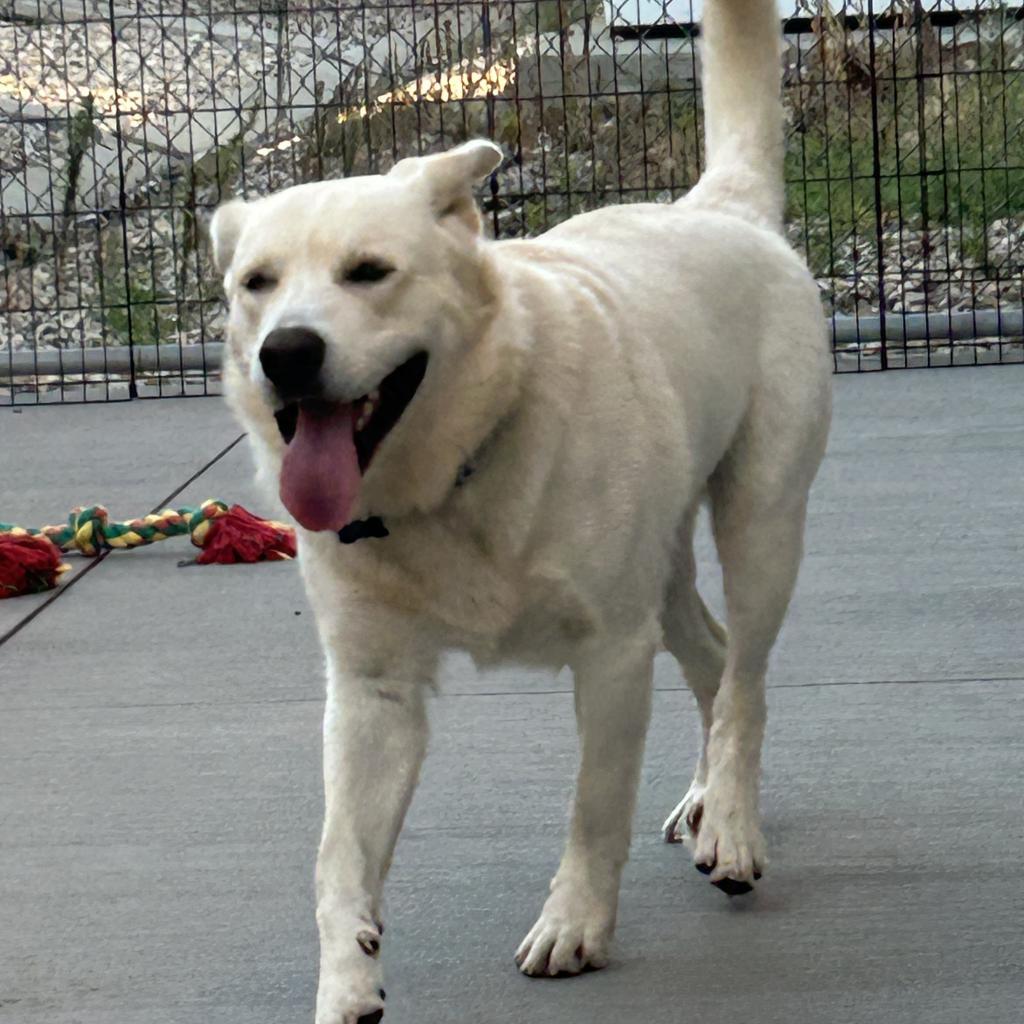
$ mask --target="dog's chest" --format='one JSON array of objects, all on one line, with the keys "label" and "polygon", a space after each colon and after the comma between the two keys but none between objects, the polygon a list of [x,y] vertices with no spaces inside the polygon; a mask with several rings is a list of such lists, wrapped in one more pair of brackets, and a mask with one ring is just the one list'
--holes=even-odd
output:
[{"label": "dog's chest", "polygon": [[458,645],[469,652],[479,666],[506,662],[543,666],[560,667],[569,661],[573,650],[583,641],[600,629],[602,616],[579,583],[553,566],[536,565],[525,574],[521,582],[517,614],[508,620],[502,629],[487,638],[465,632]]},{"label": "dog's chest", "polygon": [[391,522],[388,537],[366,539],[350,545],[312,543],[303,556],[308,584],[313,584],[324,610],[362,605],[389,608],[424,624],[441,645],[464,650],[480,663],[513,661],[545,665],[563,665],[574,646],[600,628],[601,612],[594,582],[580,566],[568,534],[562,543],[534,543],[535,525],[511,496],[501,503],[486,502],[487,516],[476,515],[476,501],[456,502],[443,513]]},{"label": "dog's chest", "polygon": [[599,615],[582,579],[575,579],[566,567],[538,553],[493,544],[493,536],[479,534],[464,523],[449,529],[433,520],[420,529],[395,530],[384,542],[390,546],[372,569],[366,566],[376,597],[403,604],[421,616],[434,620],[451,645],[464,649],[482,663],[511,660],[548,664],[564,659],[564,651],[599,627]]}]

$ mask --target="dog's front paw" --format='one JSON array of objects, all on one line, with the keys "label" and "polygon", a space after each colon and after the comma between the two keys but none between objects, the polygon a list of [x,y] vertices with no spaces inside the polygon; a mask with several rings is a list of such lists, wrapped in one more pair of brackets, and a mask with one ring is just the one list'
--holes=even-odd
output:
[{"label": "dog's front paw", "polygon": [[315,1024],[378,1024],[383,1019],[385,994],[379,983],[379,978],[369,978],[359,975],[330,972],[321,976],[318,988]]},{"label": "dog's front paw", "polygon": [[738,802],[719,802],[710,791],[704,794],[701,811],[696,817],[696,834],[692,840],[695,865],[700,872],[709,876],[709,881],[730,896],[741,895],[753,891],[753,882],[761,878],[765,863],[765,843],[759,827],[756,811],[746,809]]},{"label": "dog's front paw", "polygon": [[554,977],[576,975],[585,971],[601,969],[608,964],[608,953],[615,922],[615,900],[600,897],[582,884],[556,881],[540,917],[519,947],[514,958],[522,973],[532,977]]},{"label": "dog's front paw", "polygon": [[382,987],[382,973],[379,957],[381,945],[381,935],[378,927],[361,924],[353,929],[347,941],[332,940],[322,946],[320,978],[318,987],[315,1024],[379,1024],[384,1014],[385,991]]}]

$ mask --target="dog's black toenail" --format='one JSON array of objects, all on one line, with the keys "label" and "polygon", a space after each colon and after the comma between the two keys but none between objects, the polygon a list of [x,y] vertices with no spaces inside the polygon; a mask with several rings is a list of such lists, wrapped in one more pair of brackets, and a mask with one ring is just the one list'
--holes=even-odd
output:
[{"label": "dog's black toenail", "polygon": [[713,865],[711,865],[700,863],[696,863],[695,866],[697,870],[701,873],[705,875],[709,875],[713,869]]},{"label": "dog's black toenail", "polygon": [[379,990],[379,996],[382,1000],[386,1000],[386,994],[385,990],[382,988],[380,989]]},{"label": "dog's black toenail", "polygon": [[372,1013],[358,1017],[357,1024],[379,1024],[383,1017],[384,1012],[382,1008]]},{"label": "dog's black toenail", "polygon": [[747,894],[753,891],[753,887],[749,882],[735,880],[730,878],[725,878],[713,884],[730,897]]}]

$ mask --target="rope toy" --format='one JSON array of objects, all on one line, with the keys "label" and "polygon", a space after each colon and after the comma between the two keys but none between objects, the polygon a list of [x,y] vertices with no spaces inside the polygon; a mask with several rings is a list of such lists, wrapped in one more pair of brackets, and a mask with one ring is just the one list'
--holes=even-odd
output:
[{"label": "rope toy", "polygon": [[210,498],[199,506],[164,510],[135,520],[111,521],[107,509],[99,505],[75,508],[64,525],[27,529],[0,522],[0,599],[52,589],[69,566],[61,562],[60,553],[75,551],[86,557],[96,557],[104,551],[140,547],[185,534],[201,552],[193,561],[178,564],[227,564],[285,560],[296,557],[295,530],[286,524],[257,517],[238,504],[230,506]]}]

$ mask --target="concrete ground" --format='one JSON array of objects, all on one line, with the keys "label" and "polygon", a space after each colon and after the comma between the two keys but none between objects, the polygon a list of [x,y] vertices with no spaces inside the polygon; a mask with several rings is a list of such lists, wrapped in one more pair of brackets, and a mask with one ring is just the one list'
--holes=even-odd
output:
[{"label": "concrete ground", "polygon": [[[1024,831],[1024,539],[1024,368],[1008,367],[840,377],[830,451],[814,492],[803,575],[771,669],[763,810],[772,863],[755,896],[729,901],[694,870],[684,849],[662,845],[657,827],[685,789],[696,755],[697,715],[671,661],[659,662],[655,707],[613,963],[607,971],[572,981],[532,982],[515,973],[511,953],[539,909],[562,842],[575,753],[569,681],[514,670],[478,675],[454,657],[433,708],[432,754],[399,847],[387,894],[387,1020],[391,1024],[618,1024],[623,1021],[779,1024],[1021,1024],[1024,1001],[1024,944],[1019,877]],[[0,635],[16,630],[0,651],[0,1022],[7,1024],[288,1024],[312,1021],[316,958],[311,878],[319,817],[320,655],[294,564],[177,569],[188,542],[175,541],[101,561],[49,603],[38,597],[0,602]],[[271,511],[252,488],[245,442],[216,458],[238,435],[220,402],[208,399],[0,411],[0,518],[32,525],[61,520],[71,505],[99,500],[125,518],[148,510],[179,490],[174,503],[221,497]],[[701,540],[705,587],[717,602],[713,554]]]}]

